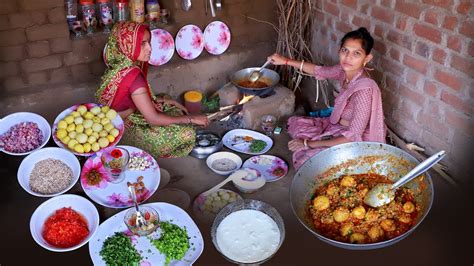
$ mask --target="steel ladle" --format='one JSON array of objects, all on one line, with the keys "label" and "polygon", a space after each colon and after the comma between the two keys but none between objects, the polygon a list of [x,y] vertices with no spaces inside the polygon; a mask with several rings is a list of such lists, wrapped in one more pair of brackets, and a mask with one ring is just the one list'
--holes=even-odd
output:
[{"label": "steel ladle", "polygon": [[262,75],[262,71],[267,65],[271,63],[271,61],[269,60],[267,60],[264,65],[262,65],[259,69],[252,72],[249,76],[248,80],[252,82],[254,82],[258,80],[261,76]]},{"label": "steel ladle", "polygon": [[371,189],[367,194],[364,199],[364,203],[374,208],[382,206],[387,204],[391,202],[395,197],[395,191],[399,188],[428,170],[438,162],[445,156],[445,151],[440,151],[427,159],[418,165],[408,173],[396,182],[392,184],[388,184],[384,183],[378,184]]}]

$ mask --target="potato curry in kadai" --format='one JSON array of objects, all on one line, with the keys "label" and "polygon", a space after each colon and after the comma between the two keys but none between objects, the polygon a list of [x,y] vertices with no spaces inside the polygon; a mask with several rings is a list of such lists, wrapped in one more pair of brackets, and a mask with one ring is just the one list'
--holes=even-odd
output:
[{"label": "potato curry in kadai", "polygon": [[386,177],[381,175],[369,173],[369,174],[345,175],[330,181],[324,185],[316,189],[314,196],[308,207],[311,218],[315,227],[319,233],[326,237],[337,241],[349,243],[365,244],[379,242],[394,238],[406,232],[416,224],[416,219],[419,208],[415,203],[413,191],[406,188],[397,189],[395,198],[391,203],[378,208],[373,208],[364,204],[364,198],[368,191],[378,183],[393,183]]}]

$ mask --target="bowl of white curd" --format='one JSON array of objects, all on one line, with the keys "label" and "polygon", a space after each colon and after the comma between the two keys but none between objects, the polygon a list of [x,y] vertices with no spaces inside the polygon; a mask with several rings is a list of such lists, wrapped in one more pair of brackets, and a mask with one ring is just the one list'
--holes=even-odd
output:
[{"label": "bowl of white curd", "polygon": [[283,243],[285,236],[285,229],[283,219],[275,208],[262,201],[246,199],[236,201],[227,205],[219,212],[214,220],[211,230],[211,235],[214,246],[226,259],[233,263],[242,265],[251,264],[260,264],[268,260],[276,253]]}]

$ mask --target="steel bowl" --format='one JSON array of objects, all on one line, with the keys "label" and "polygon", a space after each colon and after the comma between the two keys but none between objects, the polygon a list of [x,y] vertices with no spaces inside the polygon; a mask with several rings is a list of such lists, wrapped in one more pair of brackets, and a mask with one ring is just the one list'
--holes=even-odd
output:
[{"label": "steel bowl", "polygon": [[259,80],[268,84],[268,86],[261,88],[252,88],[246,87],[239,85],[240,82],[248,80],[249,75],[254,71],[261,69],[258,67],[253,67],[251,68],[247,68],[240,70],[236,72],[232,75],[231,80],[232,84],[238,88],[243,93],[251,95],[263,95],[268,94],[272,91],[274,86],[279,83],[280,77],[278,73],[270,69],[265,68],[262,70],[262,74]]},{"label": "steel bowl", "polygon": [[[199,159],[204,159],[215,152],[220,151],[223,147],[222,138],[217,134],[213,132],[205,130],[197,130],[196,133],[196,137],[195,146],[192,150],[190,154],[192,156]],[[205,143],[206,139],[209,143]]]},{"label": "steel bowl", "polygon": [[353,244],[337,241],[326,237],[322,235],[315,229],[308,212],[307,207],[315,190],[326,182],[338,178],[344,174],[360,174],[371,172],[389,177],[392,181],[396,181],[419,163],[415,158],[406,152],[393,146],[385,144],[372,142],[353,142],[334,146],[320,152],[312,157],[301,166],[295,175],[290,188],[290,201],[294,213],[303,226],[321,240],[327,243],[344,249],[361,250],[365,250],[381,248],[394,244],[405,238],[416,229],[427,215],[432,205],[434,192],[433,185],[430,175],[426,172],[423,176],[415,179],[403,186],[414,190],[416,204],[421,207],[416,220],[416,224],[409,230],[403,234],[395,238],[380,242],[367,244]]}]

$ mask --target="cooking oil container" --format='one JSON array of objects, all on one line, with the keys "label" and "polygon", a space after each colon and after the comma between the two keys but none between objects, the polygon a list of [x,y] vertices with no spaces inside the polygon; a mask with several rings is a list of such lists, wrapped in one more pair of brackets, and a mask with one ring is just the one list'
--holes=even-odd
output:
[{"label": "cooking oil container", "polygon": [[202,93],[198,91],[194,90],[189,90],[191,91],[188,91],[184,94],[185,106],[188,110],[190,114],[199,114],[201,111],[201,101],[203,97]]}]

